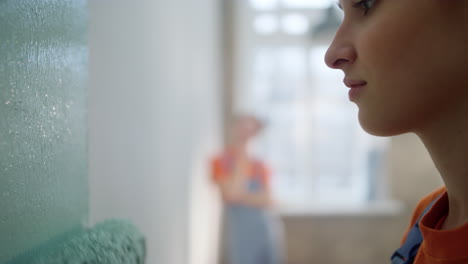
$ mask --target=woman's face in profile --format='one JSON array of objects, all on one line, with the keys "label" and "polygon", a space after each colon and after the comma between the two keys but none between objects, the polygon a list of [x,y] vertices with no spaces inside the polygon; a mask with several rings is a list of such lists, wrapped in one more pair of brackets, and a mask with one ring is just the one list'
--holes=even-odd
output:
[{"label": "woman's face in profile", "polygon": [[359,108],[359,120],[363,128],[371,134],[386,136],[417,130],[426,125],[464,100],[468,93],[468,84],[465,72],[467,55],[465,51],[468,41],[468,5],[462,0],[341,0],[340,4],[344,14],[344,19],[324,59],[329,67],[342,70],[345,75],[345,84],[351,88],[350,98]]}]

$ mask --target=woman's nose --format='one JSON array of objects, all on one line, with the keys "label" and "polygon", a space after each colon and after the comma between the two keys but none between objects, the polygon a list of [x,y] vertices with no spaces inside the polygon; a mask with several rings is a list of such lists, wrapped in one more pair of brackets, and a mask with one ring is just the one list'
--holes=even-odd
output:
[{"label": "woman's nose", "polygon": [[341,30],[339,30],[333,41],[327,51],[325,55],[325,62],[327,66],[333,69],[341,69],[347,64],[353,64],[358,56],[354,47],[350,41],[346,41]]}]

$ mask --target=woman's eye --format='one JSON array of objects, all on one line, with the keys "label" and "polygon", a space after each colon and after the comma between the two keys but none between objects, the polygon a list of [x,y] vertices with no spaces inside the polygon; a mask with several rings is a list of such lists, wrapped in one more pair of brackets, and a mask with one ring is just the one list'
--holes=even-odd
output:
[{"label": "woman's eye", "polygon": [[353,4],[353,7],[363,9],[364,11],[364,15],[366,15],[369,11],[376,0],[361,0]]}]

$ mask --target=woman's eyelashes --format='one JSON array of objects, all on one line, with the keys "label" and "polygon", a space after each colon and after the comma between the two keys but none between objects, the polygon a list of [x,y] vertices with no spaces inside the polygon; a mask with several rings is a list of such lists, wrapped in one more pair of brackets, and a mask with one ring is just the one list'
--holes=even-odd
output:
[{"label": "woman's eyelashes", "polygon": [[369,12],[376,0],[361,0],[353,4],[353,7],[362,9],[363,11],[364,9],[364,15],[367,15],[368,11]]}]

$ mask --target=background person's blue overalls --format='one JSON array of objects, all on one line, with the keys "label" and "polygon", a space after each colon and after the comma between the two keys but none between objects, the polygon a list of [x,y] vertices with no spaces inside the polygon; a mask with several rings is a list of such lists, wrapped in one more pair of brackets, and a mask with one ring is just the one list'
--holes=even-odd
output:
[{"label": "background person's blue overalls", "polygon": [[[240,204],[226,204],[225,208],[226,212],[227,235],[228,251],[231,264],[282,264],[281,228],[278,217],[268,209],[252,207]],[[261,183],[257,176],[249,180],[249,191],[254,192],[259,190]]]}]

